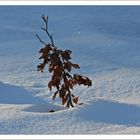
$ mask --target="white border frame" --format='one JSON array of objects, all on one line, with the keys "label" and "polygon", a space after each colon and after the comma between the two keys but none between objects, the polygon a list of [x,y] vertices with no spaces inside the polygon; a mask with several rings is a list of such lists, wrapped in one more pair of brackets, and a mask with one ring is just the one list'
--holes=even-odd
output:
[{"label": "white border frame", "polygon": [[13,140],[26,140],[24,139],[31,140],[47,140],[45,139],[54,140],[74,140],[72,139],[77,140],[89,140],[87,139],[92,140],[90,139],[94,140],[92,139],[101,140],[121,140],[119,139],[123,140],[121,139],[128,140],[140,140],[140,135],[0,135],[0,139]]},{"label": "white border frame", "polygon": [[100,0],[90,1],[91,0],[84,1],[80,1],[82,0],[78,1],[79,0],[72,1],[66,0],[62,1],[64,0],[58,1],[60,0],[55,0],[49,1],[51,0],[41,1],[43,0],[39,1],[34,1],[36,0],[30,1],[32,0],[26,1],[27,0],[23,1],[16,1],[18,0],[12,1],[13,0],[9,1],[3,0],[2,1],[0,0],[0,5],[59,5],[57,6],[62,5],[62,6],[65,5],[80,5],[78,6],[82,5],[80,6],[85,5],[121,5],[119,6],[124,5],[140,5],[140,1],[135,0],[133,1],[122,1],[124,0],[120,1],[122,0],[118,1],[119,0],[115,1],[117,0],[111,1]]},{"label": "white border frame", "polygon": [[[140,1],[126,1],[122,0],[118,1],[114,0],[115,1],[107,1],[103,0],[93,1],[90,0],[86,1],[67,1],[65,0],[61,1],[57,0],[53,1],[54,0],[50,1],[8,1],[4,0],[6,1],[0,1],[0,6],[8,5],[12,6],[16,5],[15,6],[25,5],[26,6],[30,5],[37,6],[41,5],[45,6],[50,5],[59,5],[57,6],[63,5],[61,6],[68,5],[80,5],[78,6],[87,5],[106,5],[113,6],[111,5],[126,6],[140,6]],[[0,139],[10,139],[15,140],[32,139],[37,140],[49,139],[57,139],[61,140],[68,139],[68,140],[73,139],[79,139],[83,140],[90,139],[104,139],[108,140],[113,139],[128,139],[126,140],[135,139],[140,139],[140,135],[0,135]]]}]

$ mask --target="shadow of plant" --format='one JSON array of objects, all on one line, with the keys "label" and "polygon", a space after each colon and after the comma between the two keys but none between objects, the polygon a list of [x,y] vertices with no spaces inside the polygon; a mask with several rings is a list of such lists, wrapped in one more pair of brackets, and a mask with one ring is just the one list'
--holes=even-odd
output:
[{"label": "shadow of plant", "polygon": [[123,125],[129,125],[140,126],[140,106],[138,106],[130,104],[120,103],[111,101],[103,100],[99,99],[99,100],[92,102],[91,102],[83,107],[83,108],[81,107],[76,114],[77,114],[80,119],[88,120],[92,120],[96,122],[107,123]]},{"label": "shadow of plant", "polygon": [[22,87],[17,86],[8,84],[3,84],[5,83],[0,82],[0,104],[41,104],[46,102],[44,101],[40,98],[33,96],[33,93],[32,92],[27,90]]}]

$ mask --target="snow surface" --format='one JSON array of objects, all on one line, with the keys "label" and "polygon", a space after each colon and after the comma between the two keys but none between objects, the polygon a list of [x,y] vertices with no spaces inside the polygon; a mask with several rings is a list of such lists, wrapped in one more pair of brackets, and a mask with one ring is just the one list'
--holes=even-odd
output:
[{"label": "snow surface", "polygon": [[[140,38],[140,6],[64,6],[0,6],[0,30],[1,34],[0,41],[0,134],[84,134],[140,134]],[[67,109],[61,106],[59,99],[52,101],[52,92],[48,91],[47,84],[51,76],[47,71],[47,70],[42,74],[36,71],[36,67],[39,63],[39,50],[42,46],[35,36],[35,33],[39,33],[42,38],[46,41],[46,36],[42,33],[40,29],[43,25],[40,17],[43,13],[49,16],[49,30],[54,33],[54,40],[57,47],[64,49],[69,49],[73,51],[73,62],[80,64],[81,68],[80,70],[74,72],[82,74],[89,77],[93,80],[93,86],[89,88],[81,87],[77,86],[73,92],[80,98],[80,102],[84,103],[84,104],[73,109]],[[53,113],[48,112],[52,109],[56,111]]]}]

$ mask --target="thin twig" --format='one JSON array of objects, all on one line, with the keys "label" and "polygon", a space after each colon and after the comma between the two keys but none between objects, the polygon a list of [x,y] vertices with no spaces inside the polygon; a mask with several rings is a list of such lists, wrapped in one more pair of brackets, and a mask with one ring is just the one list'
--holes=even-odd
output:
[{"label": "thin twig", "polygon": [[74,106],[72,102],[71,95],[70,93],[68,94],[69,98],[69,102],[71,106],[71,107],[75,107]]},{"label": "thin twig", "polygon": [[43,14],[42,18],[45,23],[46,27],[47,28],[42,28],[42,30],[44,30],[47,34],[51,41],[53,47],[54,47],[54,43],[52,35],[48,32],[48,15],[46,18]]},{"label": "thin twig", "polygon": [[49,31],[44,28],[40,28],[46,32],[50,39],[53,47],[54,47],[54,43],[53,40],[52,35],[49,34],[51,33],[47,32]]},{"label": "thin twig", "polygon": [[48,16],[45,17],[44,13],[42,17],[42,18],[45,23],[47,23],[46,26],[46,30],[48,30]]},{"label": "thin twig", "polygon": [[43,41],[42,41],[40,37],[36,34],[35,34],[39,41],[45,45],[48,45]]}]

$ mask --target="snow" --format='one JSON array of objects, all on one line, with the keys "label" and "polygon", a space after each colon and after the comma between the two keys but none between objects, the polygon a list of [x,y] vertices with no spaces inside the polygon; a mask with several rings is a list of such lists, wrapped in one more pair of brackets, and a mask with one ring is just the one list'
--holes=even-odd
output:
[{"label": "snow", "polygon": [[[126,6],[53,6],[0,6],[0,30],[1,34],[0,41],[0,134],[53,134],[89,134],[93,135],[100,134],[140,134],[140,58],[140,25],[140,7]],[[72,62],[80,64],[81,68],[82,69],[73,71],[89,77],[93,80],[93,86],[88,88],[81,86],[76,86],[74,92],[75,95],[79,96],[79,102],[84,103],[72,109],[67,109],[61,105],[59,97],[53,101],[52,99],[53,91],[49,91],[47,84],[51,76],[46,70],[44,73],[37,72],[36,67],[39,63],[39,54],[38,52],[42,45],[35,36],[37,32],[45,41],[46,38],[45,34],[41,33],[40,27],[44,26],[41,20],[42,13],[49,16],[49,28],[51,32],[53,32],[55,44],[58,48],[72,50]],[[53,110],[56,112],[49,112]]]},{"label": "snow", "polygon": [[115,124],[132,126],[135,125],[139,125],[140,107],[140,106],[124,104],[125,103],[120,103],[113,101],[109,101],[101,99],[98,99],[85,106],[85,107],[81,109],[77,112],[81,119],[86,120],[94,120],[96,122],[108,123]]}]

